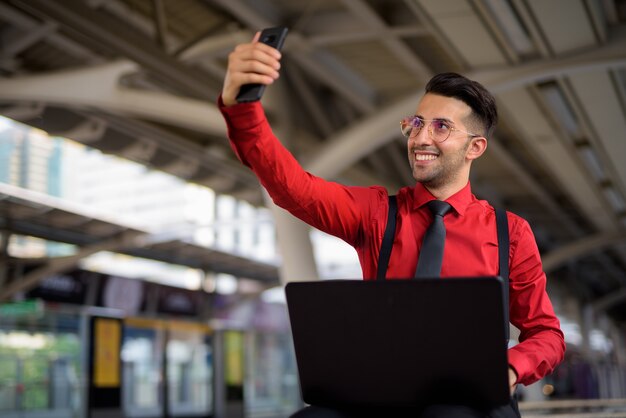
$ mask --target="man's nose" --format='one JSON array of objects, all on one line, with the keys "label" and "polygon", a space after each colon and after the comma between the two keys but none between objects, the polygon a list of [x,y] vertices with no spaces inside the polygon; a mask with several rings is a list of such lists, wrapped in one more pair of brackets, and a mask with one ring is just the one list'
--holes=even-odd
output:
[{"label": "man's nose", "polygon": [[411,144],[416,145],[428,145],[433,143],[432,139],[432,135],[430,133],[430,126],[424,126],[416,135],[412,135],[409,139]]}]

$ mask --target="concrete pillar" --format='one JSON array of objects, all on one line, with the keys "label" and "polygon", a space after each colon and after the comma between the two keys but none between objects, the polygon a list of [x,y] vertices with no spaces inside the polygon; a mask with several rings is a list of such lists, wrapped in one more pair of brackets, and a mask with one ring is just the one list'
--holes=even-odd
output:
[{"label": "concrete pillar", "polygon": [[624,343],[624,329],[612,322],[610,325],[610,336],[613,343],[614,350],[615,354],[615,359],[618,366],[622,369],[626,369],[626,346]]},{"label": "concrete pillar", "polygon": [[319,278],[312,245],[309,234],[309,226],[297,219],[284,210],[276,206],[265,193],[266,202],[274,217],[277,236],[277,244],[282,258],[282,262],[279,269],[280,273],[280,279],[282,284],[292,281],[303,281],[318,280]]}]

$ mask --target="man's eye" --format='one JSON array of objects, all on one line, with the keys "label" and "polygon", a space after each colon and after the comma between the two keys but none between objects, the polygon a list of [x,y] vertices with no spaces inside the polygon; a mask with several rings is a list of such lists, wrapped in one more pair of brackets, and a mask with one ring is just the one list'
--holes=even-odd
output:
[{"label": "man's eye", "polygon": [[451,128],[450,127],[446,122],[442,121],[436,121],[433,121],[433,127],[438,131],[447,131]]}]

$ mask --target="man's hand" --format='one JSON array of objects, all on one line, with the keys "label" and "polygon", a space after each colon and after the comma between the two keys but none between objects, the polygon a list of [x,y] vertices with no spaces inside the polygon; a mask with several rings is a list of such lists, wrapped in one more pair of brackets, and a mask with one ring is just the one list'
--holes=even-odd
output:
[{"label": "man's hand", "polygon": [[512,396],[516,388],[517,384],[516,384],[518,376],[517,375],[513,368],[509,367],[509,380],[510,392]]},{"label": "man's hand", "polygon": [[273,83],[279,77],[280,61],[281,55],[279,51],[274,48],[259,42],[260,32],[257,32],[251,43],[241,44],[236,47],[234,51],[229,54],[227,71],[222,92],[222,100],[225,106],[233,105],[237,103],[236,98],[242,85],[249,84],[259,84],[268,85]]}]

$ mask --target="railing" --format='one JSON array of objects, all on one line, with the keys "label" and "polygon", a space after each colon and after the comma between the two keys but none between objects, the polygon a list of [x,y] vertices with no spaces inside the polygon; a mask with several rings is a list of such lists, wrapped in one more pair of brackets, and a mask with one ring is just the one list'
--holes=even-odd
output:
[{"label": "railing", "polygon": [[523,418],[541,418],[548,416],[555,418],[626,418],[626,399],[622,398],[614,399],[580,399],[526,402],[520,402],[519,406],[521,414]]}]

